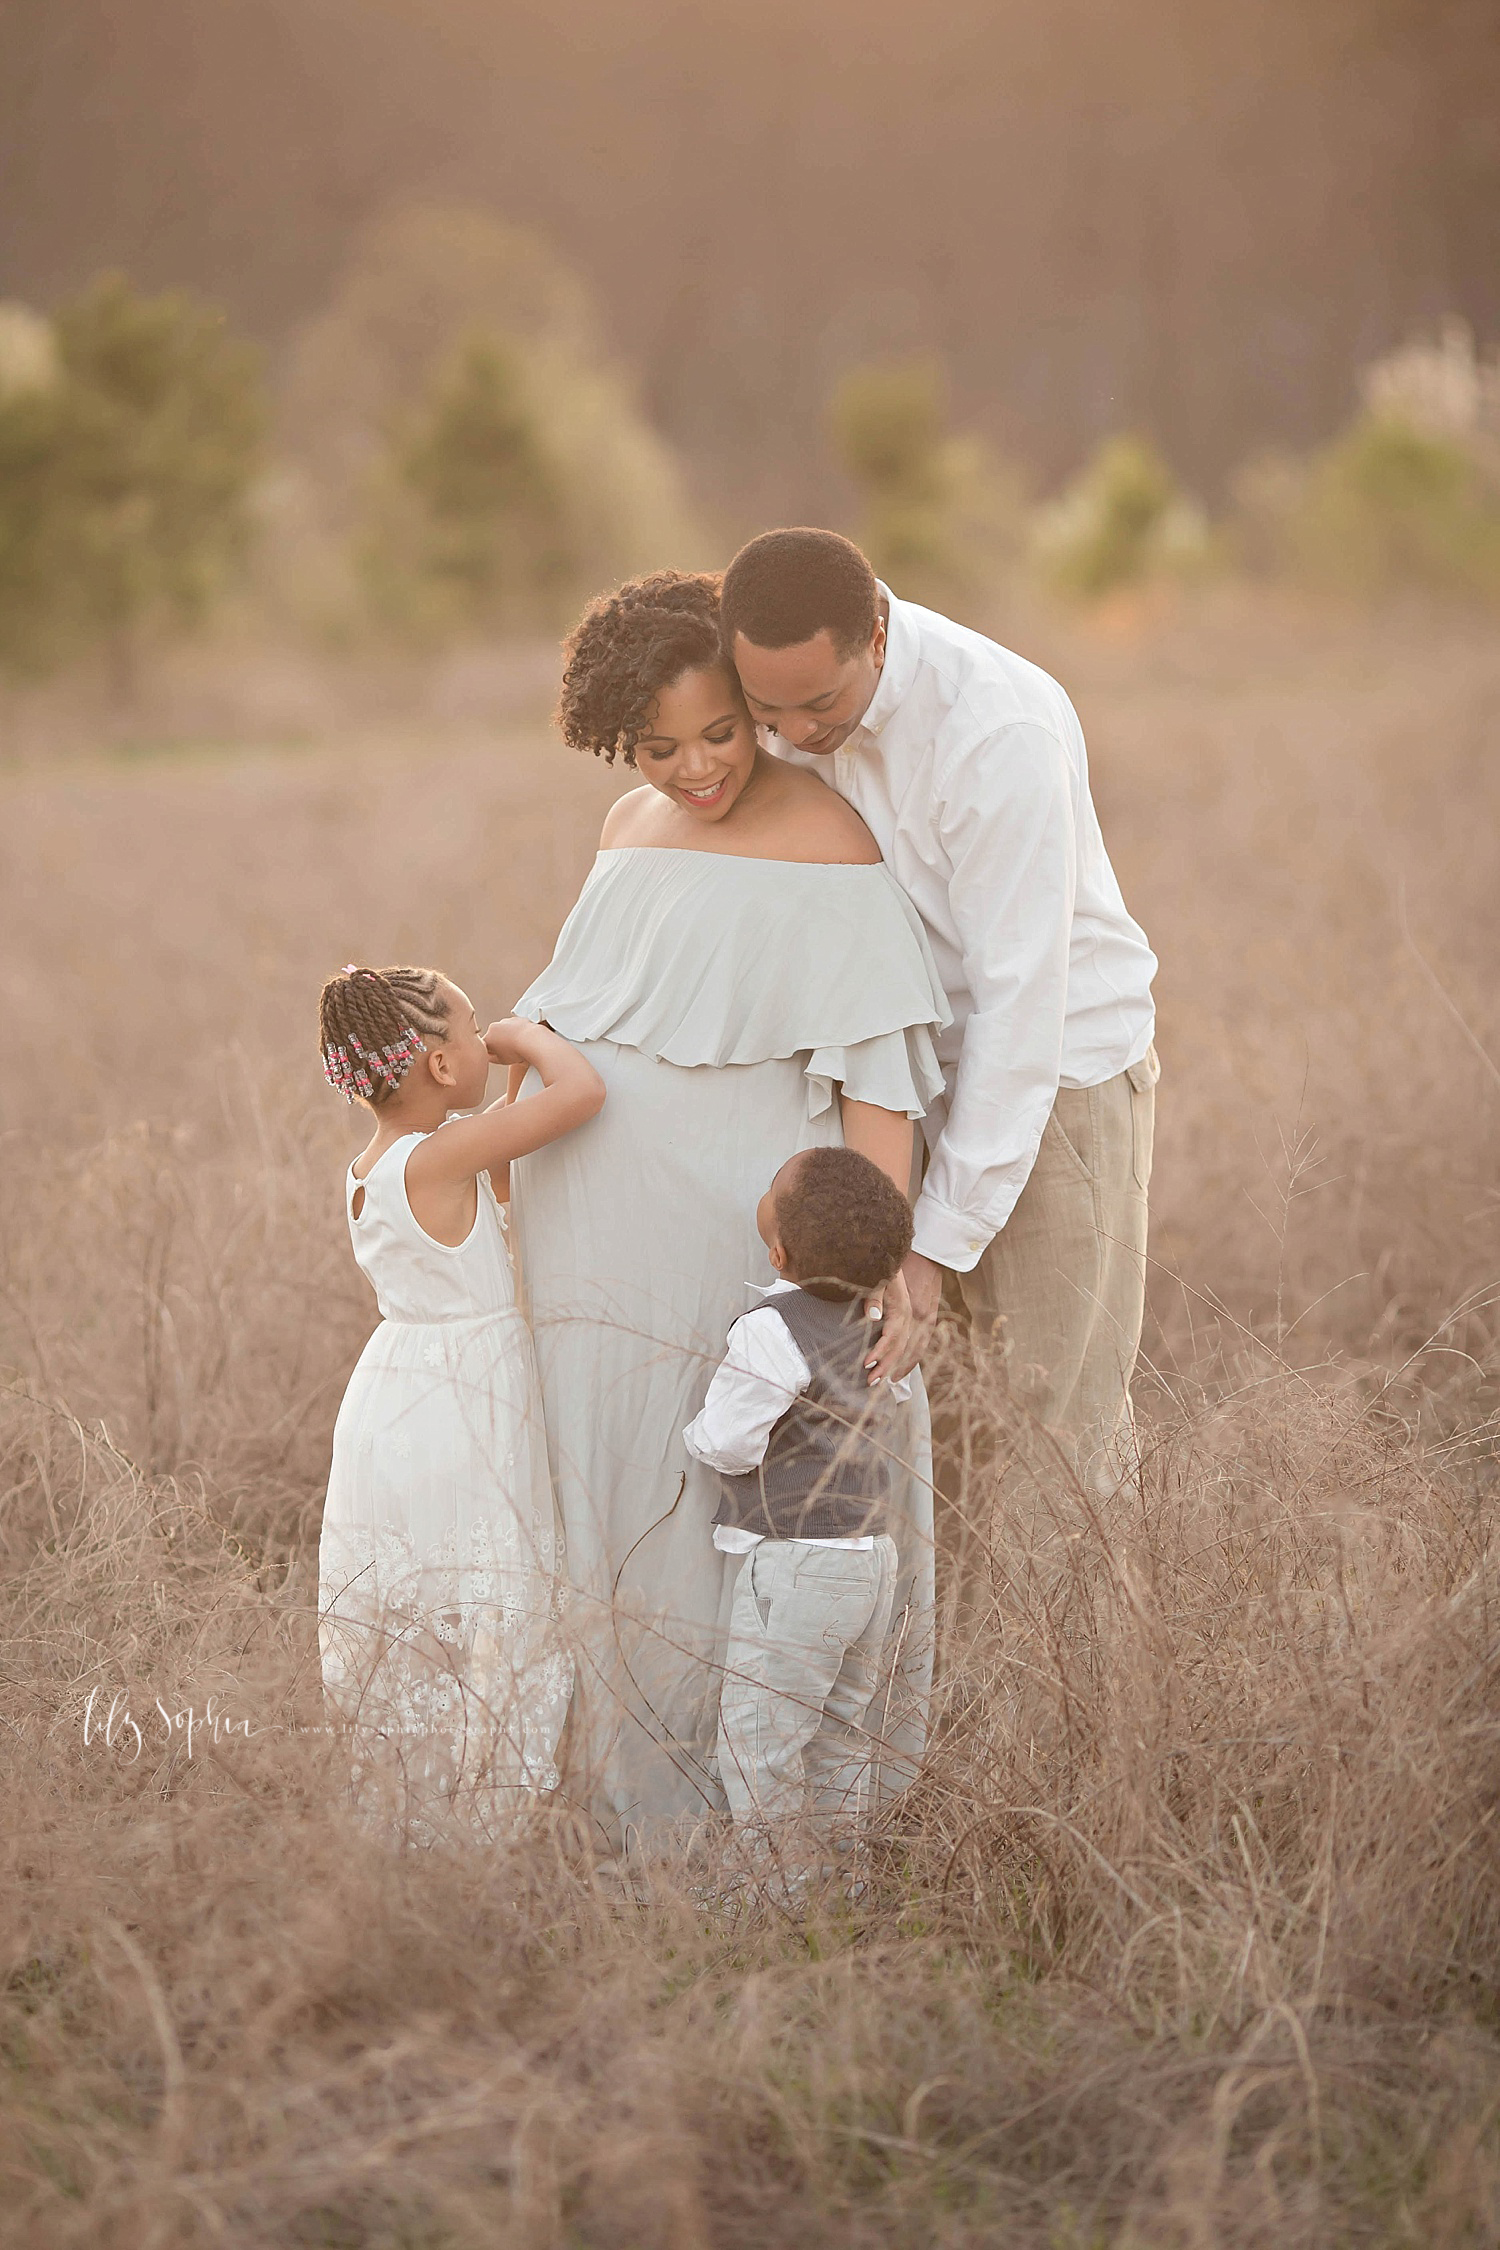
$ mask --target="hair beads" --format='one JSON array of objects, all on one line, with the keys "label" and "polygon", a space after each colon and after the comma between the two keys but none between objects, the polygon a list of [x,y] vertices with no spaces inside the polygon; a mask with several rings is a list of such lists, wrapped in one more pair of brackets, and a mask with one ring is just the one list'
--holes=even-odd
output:
[{"label": "hair beads", "polygon": [[397,1040],[377,1050],[366,1050],[356,1035],[351,1033],[347,1047],[339,1043],[324,1049],[324,1073],[330,1085],[352,1102],[359,1095],[374,1100],[374,1080],[377,1075],[391,1092],[399,1084],[414,1060],[426,1051],[422,1038],[409,1027]]},{"label": "hair beads", "polygon": [[443,1038],[449,1030],[440,976],[431,969],[399,967],[383,971],[351,965],[325,983],[320,998],[320,1042],[326,1081],[352,1103],[358,1097],[376,1106],[389,1097],[424,1050],[426,1038]]}]

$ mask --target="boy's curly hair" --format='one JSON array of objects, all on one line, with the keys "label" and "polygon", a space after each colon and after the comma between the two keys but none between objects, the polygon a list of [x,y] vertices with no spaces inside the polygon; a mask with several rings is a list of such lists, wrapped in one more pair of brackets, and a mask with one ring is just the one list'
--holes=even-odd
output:
[{"label": "boy's curly hair", "polygon": [[866,1156],[844,1147],[813,1147],[793,1159],[774,1201],[777,1228],[800,1285],[810,1294],[831,1299],[882,1286],[893,1277],[911,1247],[913,1227],[911,1207],[887,1175]]},{"label": "boy's curly hair", "polygon": [[719,627],[720,576],[664,570],[625,584],[590,604],[564,646],[565,665],[560,699],[555,716],[566,743],[612,763],[617,755],[634,766],[636,746],[649,731],[649,713],[658,694],[686,671],[725,666]]}]

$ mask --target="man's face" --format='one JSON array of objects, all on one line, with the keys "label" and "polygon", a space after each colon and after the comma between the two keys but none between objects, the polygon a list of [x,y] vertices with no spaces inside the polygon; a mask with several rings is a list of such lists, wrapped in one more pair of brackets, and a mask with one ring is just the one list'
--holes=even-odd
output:
[{"label": "man's face", "polygon": [[750,712],[757,725],[771,728],[795,748],[823,756],[842,747],[869,709],[883,665],[885,652],[885,622],[878,618],[871,641],[851,655],[841,655],[827,628],[804,643],[777,649],[760,648],[737,632],[732,653]]}]

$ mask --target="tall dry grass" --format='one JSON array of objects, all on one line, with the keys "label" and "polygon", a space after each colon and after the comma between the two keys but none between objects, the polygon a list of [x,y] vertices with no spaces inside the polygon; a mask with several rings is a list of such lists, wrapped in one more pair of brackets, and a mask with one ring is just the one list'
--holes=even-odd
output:
[{"label": "tall dry grass", "polygon": [[1140,1385],[1144,1473],[1108,1505],[1029,1492],[998,1402],[952,1346],[938,1381],[971,1469],[945,1503],[945,1541],[981,1537],[983,1567],[947,1592],[951,1629],[929,1769],[875,1842],[863,1896],[724,1917],[665,1865],[624,1896],[553,1819],[499,1850],[384,1851],[345,1811],[338,1740],[321,1731],[309,1568],[332,1413],[372,1311],[343,1242],[336,1179],[352,1131],[316,1079],[310,1001],[323,970],[347,957],[434,957],[498,1010],[544,957],[613,783],[522,729],[343,738],[298,750],[19,766],[0,778],[0,1079],[5,1785],[2,2231],[30,2244],[708,2246],[1472,2244],[1500,2238],[1499,1618],[1493,1556],[1497,1096],[1492,845],[1500,799],[1500,655],[1438,619],[1372,631],[1207,607],[1140,639],[1043,648],[1079,691],[1114,858],[1163,958],[1152,1319]]}]

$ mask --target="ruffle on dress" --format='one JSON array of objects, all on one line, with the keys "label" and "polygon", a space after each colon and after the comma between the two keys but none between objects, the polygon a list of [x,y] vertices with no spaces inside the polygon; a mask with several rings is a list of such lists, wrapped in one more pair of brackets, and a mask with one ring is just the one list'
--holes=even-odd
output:
[{"label": "ruffle on dress", "polygon": [[829,1108],[838,1086],[849,1098],[920,1119],[944,1088],[932,1035],[952,1020],[918,913],[884,865],[808,864],[679,849],[629,847],[600,852],[558,940],[551,963],[516,1004],[517,1015],[549,1025],[573,1042],[604,1039],[684,1068],[748,1065],[805,1055],[811,1117]]}]

